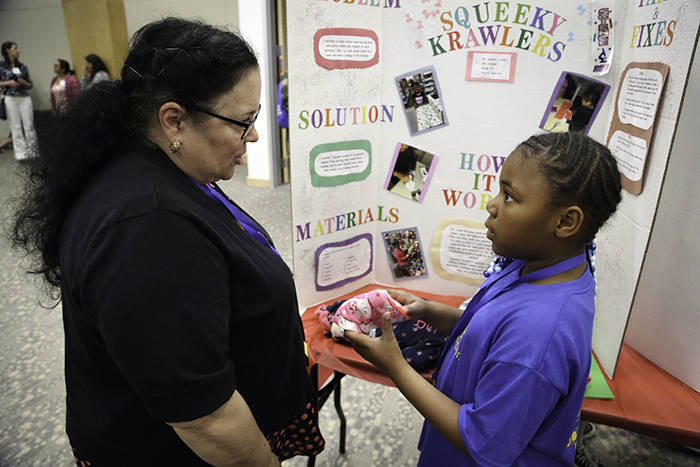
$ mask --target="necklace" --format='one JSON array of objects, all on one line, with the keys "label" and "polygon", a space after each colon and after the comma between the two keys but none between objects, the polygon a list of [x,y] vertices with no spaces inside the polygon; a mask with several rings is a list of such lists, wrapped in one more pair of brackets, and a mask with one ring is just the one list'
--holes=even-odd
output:
[{"label": "necklace", "polygon": [[512,258],[498,255],[494,253],[494,257],[488,268],[484,273],[484,276],[487,278],[494,274],[500,273],[504,269],[511,263],[513,262],[515,258]]}]

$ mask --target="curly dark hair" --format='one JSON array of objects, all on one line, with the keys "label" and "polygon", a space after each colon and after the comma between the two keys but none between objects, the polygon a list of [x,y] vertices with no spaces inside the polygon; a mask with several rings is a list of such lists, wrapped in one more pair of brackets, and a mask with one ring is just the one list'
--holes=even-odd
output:
[{"label": "curly dark hair", "polygon": [[[184,107],[209,108],[224,94],[234,87],[252,71],[259,69],[257,58],[249,44],[236,34],[196,21],[174,18],[166,18],[145,26],[135,33],[130,42],[130,48],[121,73],[121,81],[101,82],[79,95],[62,114],[39,114],[36,121],[37,139],[33,156],[19,168],[24,193],[17,200],[10,236],[14,246],[27,253],[32,262],[27,272],[44,276],[50,296],[60,301],[61,263],[59,251],[59,237],[66,218],[81,189],[102,164],[116,153],[126,140],[137,137],[149,143],[149,134],[156,127],[159,108],[166,102],[177,102]],[[205,118],[195,112],[191,116],[197,123]]]},{"label": "curly dark hair", "polygon": [[534,160],[545,179],[550,180],[550,205],[558,207],[573,203],[579,206],[584,214],[582,233],[585,243],[590,243],[598,231],[615,211],[621,199],[621,179],[616,160],[608,148],[589,137],[577,132],[549,133],[534,135],[519,145],[516,149],[524,158]]}]

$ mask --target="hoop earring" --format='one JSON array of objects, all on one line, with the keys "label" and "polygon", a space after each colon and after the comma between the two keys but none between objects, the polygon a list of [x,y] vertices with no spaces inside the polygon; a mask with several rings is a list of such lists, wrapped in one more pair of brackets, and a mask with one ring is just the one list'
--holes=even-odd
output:
[{"label": "hoop earring", "polygon": [[176,153],[181,149],[182,145],[179,141],[174,141],[170,144],[169,148],[169,152],[172,154]]}]

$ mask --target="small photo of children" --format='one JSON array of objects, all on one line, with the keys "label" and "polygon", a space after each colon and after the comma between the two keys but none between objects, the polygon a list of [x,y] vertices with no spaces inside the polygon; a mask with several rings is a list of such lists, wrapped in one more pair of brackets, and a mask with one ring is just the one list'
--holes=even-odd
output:
[{"label": "small photo of children", "polygon": [[392,271],[395,279],[404,279],[422,277],[427,277],[427,271],[418,233],[417,228],[409,228],[382,233]]},{"label": "small photo of children", "polygon": [[432,67],[423,68],[395,78],[398,92],[402,102],[409,129],[411,135],[419,134],[448,124],[441,97],[441,93],[436,73]]},{"label": "small photo of children", "polygon": [[405,143],[399,142],[396,147],[393,160],[390,166],[390,171],[383,187],[387,190],[404,197],[418,202],[422,202],[431,179],[434,167],[437,161],[437,156],[421,149],[409,145]]},{"label": "small photo of children", "polygon": [[595,119],[609,91],[609,85],[584,76],[569,72],[563,72],[555,88],[540,125],[543,130],[554,132],[578,132],[587,134]]}]

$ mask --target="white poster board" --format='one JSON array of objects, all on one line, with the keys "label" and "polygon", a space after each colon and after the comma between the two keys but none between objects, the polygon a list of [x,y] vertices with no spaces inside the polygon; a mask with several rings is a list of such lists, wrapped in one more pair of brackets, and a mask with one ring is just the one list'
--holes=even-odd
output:
[{"label": "white poster board", "polygon": [[700,393],[700,367],[697,363],[697,357],[700,353],[700,318],[697,307],[700,302],[700,269],[696,260],[700,255],[700,245],[697,240],[700,229],[700,193],[696,179],[700,169],[700,159],[697,155],[697,149],[700,145],[700,133],[697,128],[700,117],[700,49],[696,49],[694,64],[685,94],[681,117],[673,144],[662,194],[629,323],[625,338],[625,343],[668,372]]},{"label": "white poster board", "polygon": [[[638,197],[626,193],[618,214],[599,236],[598,299],[593,347],[609,375],[614,372],[658,200],[663,171],[671,143],[700,14],[692,0],[677,0],[654,7],[640,7],[638,1],[570,2],[547,0],[528,2],[468,2],[451,0],[301,0],[288,3],[291,160],[295,277],[302,309],[374,282],[439,293],[472,296],[483,279],[473,272],[491,260],[491,251],[478,235],[488,214],[485,205],[498,191],[497,179],[504,160],[517,145],[532,134],[544,131],[571,131],[566,114],[585,91],[594,90],[601,96],[589,121],[580,130],[605,143],[621,71],[632,61],[663,61],[671,67],[658,110],[655,133],[647,162],[643,191]],[[345,248],[360,239],[373,243],[372,254],[363,256],[366,267],[340,268],[318,260],[328,248]],[[661,35],[649,37],[647,26],[655,15]],[[319,283],[320,266],[333,271],[332,281]],[[469,242],[463,249],[454,245],[457,237]],[[395,253],[409,257],[399,268]]]}]

